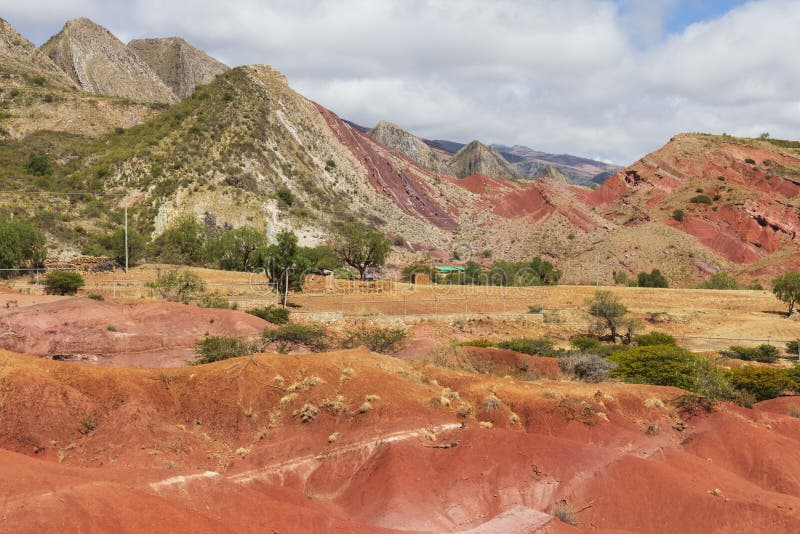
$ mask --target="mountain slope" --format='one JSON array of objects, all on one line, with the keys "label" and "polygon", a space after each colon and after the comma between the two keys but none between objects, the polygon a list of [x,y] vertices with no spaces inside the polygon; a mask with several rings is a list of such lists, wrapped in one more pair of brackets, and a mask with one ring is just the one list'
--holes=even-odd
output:
[{"label": "mountain slope", "polygon": [[456,176],[462,178],[472,174],[483,174],[488,176],[511,179],[518,176],[512,166],[494,149],[477,141],[472,141],[453,155],[450,161],[450,166]]},{"label": "mountain slope", "polygon": [[188,97],[197,85],[207,84],[217,75],[227,71],[228,67],[202,51],[192,46],[179,36],[168,38],[154,38],[133,40],[128,43],[128,47],[155,72],[164,83],[181,99]]},{"label": "mountain slope", "polygon": [[538,180],[543,178],[547,178],[554,181],[567,184],[570,183],[569,178],[563,173],[555,167],[551,165],[547,165],[537,171],[532,177],[533,180]]},{"label": "mountain slope", "polygon": [[446,175],[451,173],[448,163],[449,155],[439,150],[433,149],[422,140],[393,123],[386,121],[380,121],[368,134],[389,148],[396,150],[407,156],[423,167]]},{"label": "mountain slope", "polygon": [[109,31],[86,18],[69,20],[59,33],[55,35],[42,46],[41,50],[46,54],[74,80],[83,91],[127,98],[142,102],[173,103],[178,100],[171,89],[167,87],[146,63],[140,59]]},{"label": "mountain slope", "polygon": [[583,185],[597,185],[601,184],[612,175],[621,170],[620,166],[565,154],[558,155],[550,154],[519,145],[510,146],[500,145],[491,145],[513,165],[519,175],[528,178],[532,178],[543,168],[550,165],[556,168],[567,176],[572,183]]}]

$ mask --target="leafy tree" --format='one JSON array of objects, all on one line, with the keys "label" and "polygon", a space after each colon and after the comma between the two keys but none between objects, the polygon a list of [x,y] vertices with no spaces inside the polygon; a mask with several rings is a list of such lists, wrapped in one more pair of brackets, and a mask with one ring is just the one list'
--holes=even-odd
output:
[{"label": "leafy tree", "polygon": [[149,245],[149,255],[152,259],[162,263],[189,265],[196,265],[202,262],[204,258],[204,250],[206,239],[205,227],[194,215],[187,213],[180,216],[161,234]]},{"label": "leafy tree", "polygon": [[262,266],[264,261],[264,254],[268,245],[267,237],[256,229],[248,226],[243,226],[235,229],[223,231],[207,244],[206,251],[208,260],[215,263],[220,269],[235,271],[249,271]]},{"label": "leafy tree", "polygon": [[777,298],[788,305],[788,315],[791,316],[794,311],[795,305],[800,297],[800,272],[796,271],[789,271],[784,274],[777,277],[773,280],[773,292]]},{"label": "leafy tree", "polygon": [[653,269],[650,273],[640,272],[637,278],[637,284],[639,287],[660,288],[665,288],[670,287],[666,278],[658,269]]},{"label": "leafy tree", "polygon": [[[33,268],[42,267],[46,255],[46,242],[43,233],[37,228],[26,222],[11,222],[0,219],[0,269],[16,269],[27,265]],[[0,271],[0,278],[12,273],[9,271]]]},{"label": "leafy tree", "polygon": [[78,289],[85,285],[84,279],[79,273],[71,271],[51,271],[44,278],[45,291],[47,294],[60,295],[73,295],[77,293]]},{"label": "leafy tree", "polygon": [[699,287],[703,289],[728,290],[733,290],[740,289],[740,287],[736,280],[726,273],[720,270],[719,272],[715,273],[708,279],[702,282]]},{"label": "leafy tree", "polygon": [[618,298],[608,291],[597,291],[593,299],[590,299],[587,303],[589,307],[588,312],[593,316],[597,318],[601,328],[609,330],[611,339],[616,340],[619,336],[619,331],[623,324],[623,321],[627,313],[627,308],[620,302]]},{"label": "leafy tree", "polygon": [[535,275],[537,276],[541,285],[552,285],[557,283],[562,276],[562,272],[556,269],[552,263],[539,257],[535,257],[530,264],[530,267]]},{"label": "leafy tree", "polygon": [[[291,270],[297,267],[299,256],[298,238],[294,233],[288,230],[283,230],[278,234],[276,243],[267,247],[263,253],[262,259],[265,269],[270,280],[276,283],[276,288],[279,294],[285,295],[286,287]],[[308,269],[307,259],[303,258],[302,270]]]},{"label": "leafy tree", "polygon": [[361,279],[364,279],[367,268],[383,265],[390,250],[390,242],[381,232],[369,229],[360,223],[346,223],[342,228],[333,247],[343,262],[357,270]]},{"label": "leafy tree", "polygon": [[[120,228],[109,234],[100,238],[99,243],[100,249],[97,251],[107,255],[121,265],[124,265],[125,259],[125,233],[124,228]],[[143,258],[146,244],[145,238],[135,229],[129,227],[128,232],[128,260],[130,265],[133,265]]]},{"label": "leafy tree", "polygon": [[196,274],[189,271],[172,270],[164,274],[160,273],[156,281],[148,283],[148,286],[157,291],[162,298],[170,301],[187,303],[194,299],[202,297],[205,291],[206,285],[204,281]]}]

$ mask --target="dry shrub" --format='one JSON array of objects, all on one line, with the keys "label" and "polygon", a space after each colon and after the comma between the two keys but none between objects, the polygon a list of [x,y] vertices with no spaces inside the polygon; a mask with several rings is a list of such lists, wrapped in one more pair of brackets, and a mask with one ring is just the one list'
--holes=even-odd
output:
[{"label": "dry shrub", "polygon": [[577,518],[577,514],[573,506],[569,504],[565,499],[556,503],[551,510],[551,514],[563,522],[572,526],[577,526],[578,523]]}]

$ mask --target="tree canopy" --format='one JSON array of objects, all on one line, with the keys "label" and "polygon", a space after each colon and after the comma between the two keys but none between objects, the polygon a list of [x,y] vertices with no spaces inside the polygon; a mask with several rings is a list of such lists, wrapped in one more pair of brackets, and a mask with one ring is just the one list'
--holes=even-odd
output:
[{"label": "tree canopy", "polygon": [[788,315],[792,315],[796,304],[800,298],[800,272],[796,271],[789,271],[784,274],[776,277],[773,281],[773,292],[777,298],[788,305]]},{"label": "tree canopy", "polygon": [[366,271],[371,267],[380,266],[384,264],[390,250],[390,242],[383,234],[378,231],[370,229],[360,223],[346,223],[341,229],[333,247],[341,260],[358,271],[360,278],[364,279]]}]

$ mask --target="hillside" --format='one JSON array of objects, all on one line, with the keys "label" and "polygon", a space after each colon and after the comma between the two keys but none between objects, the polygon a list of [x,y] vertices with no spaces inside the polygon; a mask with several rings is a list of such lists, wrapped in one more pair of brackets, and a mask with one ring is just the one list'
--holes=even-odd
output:
[{"label": "hillside", "polygon": [[424,168],[443,174],[453,174],[448,162],[450,155],[430,147],[423,140],[404,130],[397,125],[387,121],[381,121],[367,133],[384,145],[407,156]]},{"label": "hillside", "polygon": [[108,30],[94,23],[87,18],[69,20],[59,33],[50,38],[41,48],[84,92],[129,98],[133,100],[152,103],[173,103],[177,101],[177,97],[146,63],[139,58]]},{"label": "hillside", "polygon": [[36,48],[34,44],[20,34],[4,19],[0,18],[0,64],[5,74],[15,73],[20,74],[24,73],[33,76],[41,76],[48,82],[62,88],[77,88],[76,84],[48,57]]},{"label": "hillside", "polygon": [[134,52],[137,57],[145,62],[174,93],[180,99],[188,97],[197,86],[209,83],[215,76],[228,70],[227,66],[178,37],[154,38],[133,40],[128,43],[128,48]]},{"label": "hillside", "polygon": [[550,154],[519,145],[510,146],[500,145],[492,145],[500,154],[512,164],[520,176],[533,179],[539,171],[548,166],[552,166],[568,177],[571,182],[579,185],[596,186],[601,184],[612,175],[621,170],[619,166],[579,157],[565,154],[558,155]]}]

